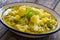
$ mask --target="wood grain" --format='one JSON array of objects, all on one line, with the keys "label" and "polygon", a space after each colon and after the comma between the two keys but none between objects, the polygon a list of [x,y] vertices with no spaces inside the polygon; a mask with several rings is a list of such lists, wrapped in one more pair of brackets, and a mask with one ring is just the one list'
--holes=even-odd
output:
[{"label": "wood grain", "polygon": [[53,8],[55,5],[59,0],[38,0],[38,3],[46,6],[52,9],[53,9]]},{"label": "wood grain", "polygon": [[59,2],[55,9],[55,10],[60,16],[60,2]]},{"label": "wood grain", "polygon": [[9,3],[20,2],[35,2],[35,0],[7,0],[6,4],[7,3],[8,4]]},{"label": "wood grain", "polygon": [[7,28],[5,28],[0,22],[0,39],[2,35],[6,32]]}]

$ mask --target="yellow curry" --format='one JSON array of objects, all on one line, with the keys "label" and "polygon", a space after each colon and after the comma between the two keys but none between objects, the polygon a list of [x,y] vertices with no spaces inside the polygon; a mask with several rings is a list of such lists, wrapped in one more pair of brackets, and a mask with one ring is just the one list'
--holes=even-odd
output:
[{"label": "yellow curry", "polygon": [[7,15],[4,15],[3,18],[4,22],[17,30],[24,32],[36,34],[34,33],[44,33],[49,32],[53,30],[57,27],[57,21],[53,15],[50,14],[52,13],[50,13],[45,10],[40,8],[41,9],[29,6],[14,6],[12,7],[11,7],[5,10],[4,12],[5,14],[5,11],[10,10]]}]

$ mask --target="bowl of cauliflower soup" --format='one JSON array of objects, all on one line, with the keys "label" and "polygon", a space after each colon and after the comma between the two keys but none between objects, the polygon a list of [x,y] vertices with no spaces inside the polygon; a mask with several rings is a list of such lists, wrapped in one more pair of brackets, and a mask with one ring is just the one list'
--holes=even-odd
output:
[{"label": "bowl of cauliflower soup", "polygon": [[58,30],[59,32],[60,27],[59,26],[60,22],[59,24],[60,19],[58,18],[60,18],[58,14],[53,10],[42,5],[33,3],[12,3],[14,4],[10,4],[2,7],[0,11],[1,11],[0,14],[1,12],[0,19],[2,20],[0,20],[3,25],[8,28],[15,33],[19,35],[26,36],[24,37],[29,37],[33,38],[34,36],[34,38],[47,36],[51,34],[53,34],[57,32]]}]

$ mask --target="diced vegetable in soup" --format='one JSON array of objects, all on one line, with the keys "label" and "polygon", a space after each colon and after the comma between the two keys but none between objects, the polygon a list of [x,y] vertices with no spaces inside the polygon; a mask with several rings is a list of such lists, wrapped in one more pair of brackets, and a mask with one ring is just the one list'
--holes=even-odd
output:
[{"label": "diced vegetable in soup", "polygon": [[7,11],[7,15],[4,15],[3,18],[4,22],[10,26],[11,27],[16,29],[17,30],[24,32],[36,34],[37,32],[37,34],[40,33],[44,33],[54,31],[52,30],[56,29],[57,25],[57,21],[53,15],[45,10],[41,8],[40,9],[38,8],[33,7],[29,6],[14,6],[12,7],[11,7],[7,9],[3,12],[3,14],[6,13],[7,10],[10,9],[11,9],[8,13]]}]

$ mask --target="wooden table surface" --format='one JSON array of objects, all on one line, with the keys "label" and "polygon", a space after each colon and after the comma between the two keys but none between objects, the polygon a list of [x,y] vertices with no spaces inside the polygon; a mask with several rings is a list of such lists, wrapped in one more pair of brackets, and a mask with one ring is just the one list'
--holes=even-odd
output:
[{"label": "wooden table surface", "polygon": [[[8,29],[6,28],[0,23],[0,40],[60,40],[60,31],[52,35],[40,38],[28,38],[16,35],[16,34],[12,32]],[[7,0],[3,1],[5,0],[0,0],[0,7],[4,6],[2,5],[7,5],[8,3],[21,2],[32,2],[36,3],[41,4],[50,8],[54,10],[60,15],[60,0]]]}]

